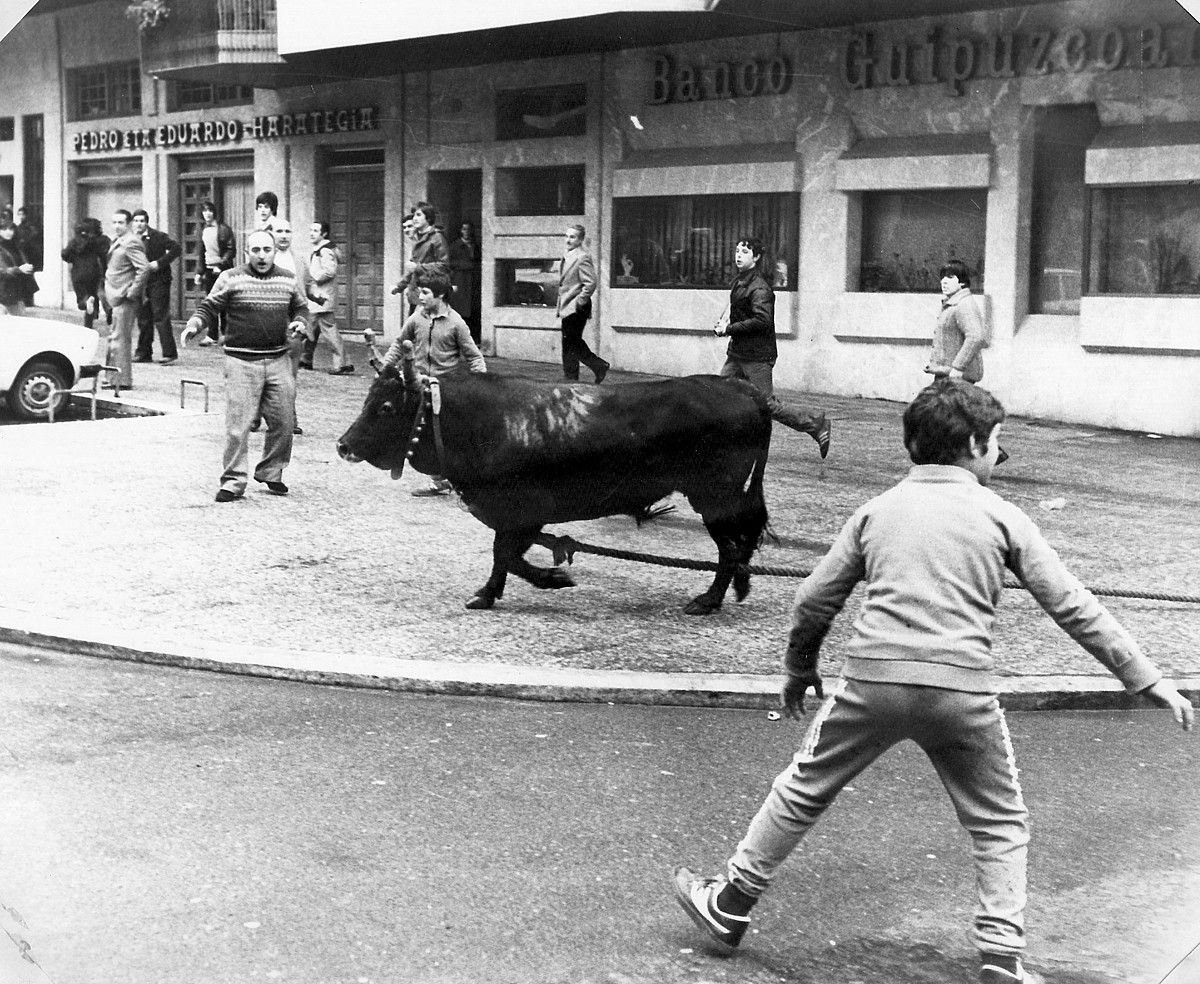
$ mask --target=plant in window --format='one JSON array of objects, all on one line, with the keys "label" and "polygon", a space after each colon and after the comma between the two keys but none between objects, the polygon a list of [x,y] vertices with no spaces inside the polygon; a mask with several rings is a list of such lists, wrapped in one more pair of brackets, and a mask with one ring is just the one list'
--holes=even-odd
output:
[{"label": "plant in window", "polygon": [[126,6],[126,16],[135,21],[140,31],[144,31],[155,27],[164,19],[169,16],[170,9],[166,0],[135,0]]}]

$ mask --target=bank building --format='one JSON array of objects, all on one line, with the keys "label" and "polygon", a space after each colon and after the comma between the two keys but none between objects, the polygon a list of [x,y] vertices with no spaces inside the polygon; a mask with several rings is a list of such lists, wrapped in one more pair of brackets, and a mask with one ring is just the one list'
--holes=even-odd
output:
[{"label": "bank building", "polygon": [[0,204],[32,207],[43,223],[46,261],[37,304],[74,309],[67,268],[56,257],[80,219],[140,207],[185,248],[171,303],[179,321],[194,308],[201,201],[212,200],[235,231],[252,228],[255,194],[275,191],[303,250],[310,221],[326,218],[342,253],[339,324],[394,335],[401,325],[402,215],[417,200],[431,201],[451,243],[468,221],[479,250],[471,278],[485,352],[522,360],[558,362],[557,269],[567,225],[584,224],[600,283],[588,340],[615,368],[668,375],[718,371],[724,348],[710,328],[727,301],[737,237],[752,232],[765,242],[776,284],[777,388],[908,401],[929,378],[922,372],[940,302],[938,268],[951,256],[966,262],[993,326],[984,382],[1019,416],[1200,437],[1200,25],[1174,0],[1005,3],[982,0],[572,0],[557,4],[357,0],[340,8],[303,0],[40,0],[0,43]]}]

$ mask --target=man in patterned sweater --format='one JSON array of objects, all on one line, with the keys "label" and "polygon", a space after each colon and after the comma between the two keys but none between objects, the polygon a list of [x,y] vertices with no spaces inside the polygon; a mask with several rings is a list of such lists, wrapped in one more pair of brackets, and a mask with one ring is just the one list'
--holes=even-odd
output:
[{"label": "man in patterned sweater", "polygon": [[254,419],[260,415],[267,425],[263,456],[253,472],[255,480],[264,484],[272,495],[287,495],[288,487],[282,480],[283,469],[290,463],[295,419],[295,382],[289,358],[289,337],[306,331],[307,303],[293,273],[275,265],[275,239],[270,231],[258,230],[247,235],[248,262],[220,274],[207,297],[200,302],[180,337],[184,346],[193,334],[207,332],[223,314],[226,320],[225,351],[227,441],[217,502],[229,502],[242,497],[246,488],[249,432]]}]

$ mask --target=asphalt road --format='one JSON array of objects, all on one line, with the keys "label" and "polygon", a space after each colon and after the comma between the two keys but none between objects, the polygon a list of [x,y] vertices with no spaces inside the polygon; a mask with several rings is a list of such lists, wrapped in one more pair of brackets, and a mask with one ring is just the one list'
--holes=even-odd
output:
[{"label": "asphalt road", "polygon": [[[715,955],[671,900],[669,881],[674,864],[716,869],[800,738],[796,725],[770,722],[762,712],[437,698],[326,688],[9,649],[1,649],[0,901],[24,917],[32,952],[54,984],[214,984],[249,981],[600,984],[969,982],[975,959],[965,937],[974,888],[966,841],[928,765],[913,748],[896,749],[844,793],[756,912],[755,929],[733,959]],[[1033,819],[1029,962],[1052,984],[1153,984],[1164,979],[1200,938],[1200,741],[1176,730],[1161,711],[1013,714],[1010,722]],[[1190,962],[1171,975],[1169,984],[1195,984],[1200,966]],[[0,963],[3,984],[21,982],[11,948]]]}]

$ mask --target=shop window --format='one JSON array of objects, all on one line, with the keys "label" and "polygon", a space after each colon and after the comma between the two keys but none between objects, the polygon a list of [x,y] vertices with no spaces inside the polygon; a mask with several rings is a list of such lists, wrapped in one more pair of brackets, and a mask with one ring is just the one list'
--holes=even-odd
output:
[{"label": "shop window", "polygon": [[584,211],[584,165],[565,165],[561,166],[500,168],[496,172],[496,214],[500,216],[525,216],[582,215]]},{"label": "shop window", "polygon": [[496,96],[496,136],[497,140],[552,138],[584,135],[586,131],[586,85],[581,83],[497,91]]},{"label": "shop window", "polygon": [[1088,201],[1085,180],[1086,152],[1100,125],[1094,105],[1050,107],[1039,111],[1035,125],[1034,157],[1031,206],[1030,309],[1031,313],[1075,315],[1079,313],[1083,284]]},{"label": "shop window", "polygon": [[766,267],[773,273],[775,290],[796,290],[799,196],[791,193],[614,198],[613,287],[728,287],[735,274],[734,254],[739,237],[755,236],[764,242]]},{"label": "shop window", "polygon": [[859,290],[869,292],[936,292],[940,290],[939,268],[950,258],[962,259],[972,273],[972,290],[983,292],[983,278],[987,190],[982,188],[909,191],[875,191],[862,193],[862,227]]},{"label": "shop window", "polygon": [[68,75],[69,109],[70,119],[75,121],[118,116],[138,115],[141,111],[141,75],[139,62],[133,61],[69,70]]},{"label": "shop window", "polygon": [[557,308],[560,258],[523,258],[496,260],[495,265],[495,305],[500,306],[515,306]]},{"label": "shop window", "polygon": [[0,141],[13,141],[15,134],[15,118],[10,116],[8,117],[0,117]]},{"label": "shop window", "polygon": [[1094,189],[1091,194],[1091,227],[1089,269],[1089,294],[1161,295],[1200,294],[1200,187],[1189,184]]},{"label": "shop window", "polygon": [[251,104],[254,99],[254,90],[252,86],[238,85],[220,85],[202,82],[172,81],[168,87],[168,109],[173,112],[213,107]]}]

